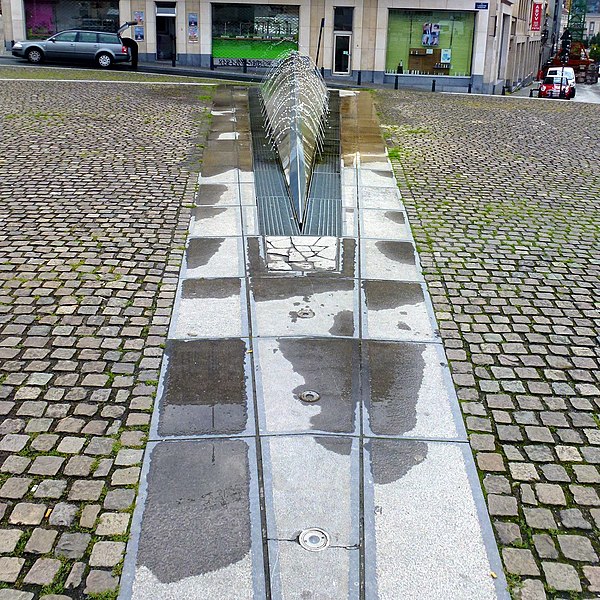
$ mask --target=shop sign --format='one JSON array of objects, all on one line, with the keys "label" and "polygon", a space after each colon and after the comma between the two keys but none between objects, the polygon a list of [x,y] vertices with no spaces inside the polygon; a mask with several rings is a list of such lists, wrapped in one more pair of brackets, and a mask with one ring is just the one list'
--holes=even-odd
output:
[{"label": "shop sign", "polygon": [[533,31],[541,31],[542,15],[542,3],[536,3],[534,2],[532,6],[531,29]]},{"label": "shop sign", "polygon": [[233,58],[221,58],[213,57],[213,63],[215,66],[242,67],[267,68],[272,66],[273,62],[272,60],[264,59],[255,59]]},{"label": "shop sign", "polygon": [[488,10],[489,8],[489,3],[487,2],[475,2],[475,10]]}]

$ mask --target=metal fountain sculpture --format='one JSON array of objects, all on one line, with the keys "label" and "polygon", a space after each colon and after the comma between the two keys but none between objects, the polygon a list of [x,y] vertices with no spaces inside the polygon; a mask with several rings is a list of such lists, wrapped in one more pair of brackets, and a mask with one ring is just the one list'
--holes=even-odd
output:
[{"label": "metal fountain sculpture", "polygon": [[274,66],[266,76],[261,87],[261,95],[268,135],[278,153],[285,176],[295,216],[301,231],[306,215],[312,172],[316,157],[322,148],[324,133],[324,125],[328,110],[328,91],[318,70],[309,57],[296,52],[291,52]]}]

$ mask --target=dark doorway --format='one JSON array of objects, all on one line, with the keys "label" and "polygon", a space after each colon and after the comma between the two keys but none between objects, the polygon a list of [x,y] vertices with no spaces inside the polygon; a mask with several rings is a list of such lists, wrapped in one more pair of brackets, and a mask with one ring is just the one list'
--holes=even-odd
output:
[{"label": "dark doorway", "polygon": [[156,22],[157,48],[157,60],[173,60],[176,46],[175,32],[176,34],[175,20],[175,16],[160,16],[156,15]]},{"label": "dark doorway", "polygon": [[340,34],[334,33],[334,63],[333,74],[342,75],[346,75],[350,74],[350,58],[351,38],[351,34]]}]

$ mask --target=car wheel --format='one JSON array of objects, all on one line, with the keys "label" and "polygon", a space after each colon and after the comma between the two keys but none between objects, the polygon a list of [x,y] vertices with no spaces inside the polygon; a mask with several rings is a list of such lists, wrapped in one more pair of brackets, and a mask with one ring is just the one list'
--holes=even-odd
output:
[{"label": "car wheel", "polygon": [[31,63],[33,64],[37,64],[41,63],[43,59],[43,55],[41,51],[40,50],[36,48],[32,48],[27,51],[26,56],[27,60]]},{"label": "car wheel", "polygon": [[99,67],[104,68],[108,68],[112,65],[113,61],[112,57],[108,54],[106,53],[102,53],[97,56],[96,61]]}]

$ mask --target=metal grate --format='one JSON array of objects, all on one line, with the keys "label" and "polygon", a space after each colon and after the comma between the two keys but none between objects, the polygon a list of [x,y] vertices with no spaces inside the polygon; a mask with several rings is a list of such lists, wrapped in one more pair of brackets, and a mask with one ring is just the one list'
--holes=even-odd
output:
[{"label": "metal grate", "polygon": [[249,108],[252,138],[254,174],[260,232],[264,235],[299,235],[299,229],[293,214],[285,178],[278,159],[277,152],[272,146],[267,136],[258,89],[251,89],[249,93]]},{"label": "metal grate", "polygon": [[330,102],[328,119],[326,123],[323,150],[317,158],[311,180],[307,213],[305,223],[301,232],[294,216],[285,176],[277,154],[266,135],[265,124],[258,89],[251,89],[249,95],[249,99],[256,195],[258,208],[259,227],[262,235],[292,235],[329,236],[340,237],[342,229],[342,209],[340,163],[340,133],[339,96],[336,91],[329,94]]},{"label": "metal grate", "polygon": [[329,92],[329,111],[325,129],[323,148],[316,161],[310,185],[307,216],[303,230],[303,235],[340,236],[342,227],[342,208],[340,162],[340,101],[338,92]]}]

